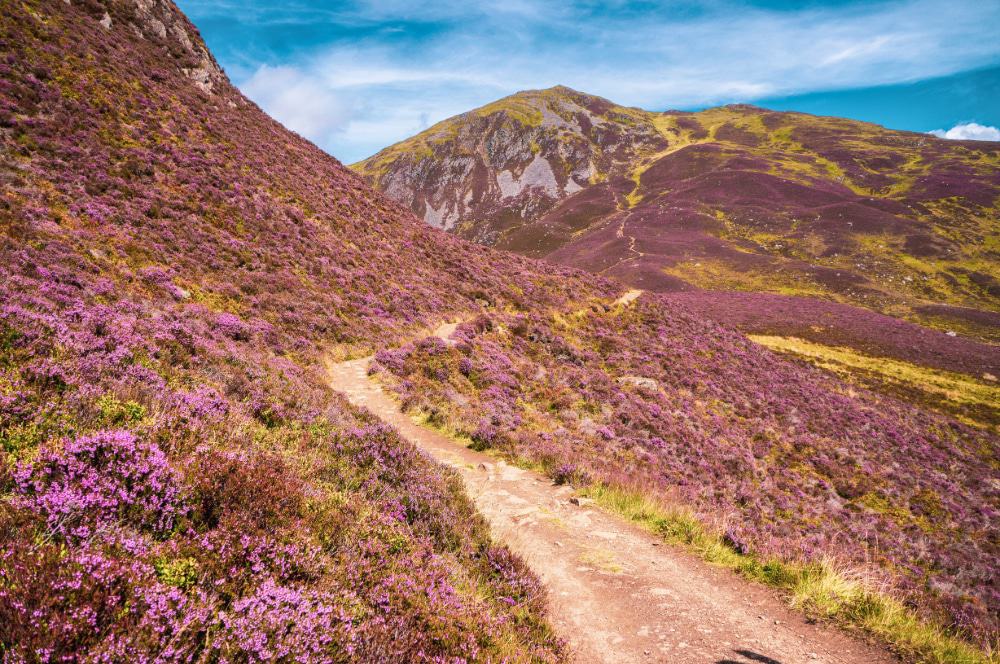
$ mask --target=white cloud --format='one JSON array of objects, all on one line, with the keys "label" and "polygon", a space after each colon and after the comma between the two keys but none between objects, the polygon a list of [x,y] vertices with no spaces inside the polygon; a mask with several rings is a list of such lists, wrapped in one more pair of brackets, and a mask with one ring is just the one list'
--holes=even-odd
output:
[{"label": "white cloud", "polygon": [[973,122],[959,124],[946,131],[941,129],[933,130],[929,133],[941,138],[956,140],[1000,141],[1000,131],[997,127],[981,125]]},{"label": "white cloud", "polygon": [[[625,104],[657,110],[742,101],[822,90],[882,85],[942,76],[996,62],[1000,56],[1000,44],[987,26],[1000,24],[1000,3],[977,0],[907,0],[782,11],[759,9],[738,0],[707,0],[693,14],[682,11],[693,3],[665,4],[662,10],[636,10],[627,2],[596,3],[588,0],[487,0],[476,4],[461,0],[359,0],[336,4],[334,18],[316,18],[332,25],[365,25],[364,37],[339,39],[305,54],[300,53],[286,66],[257,66],[239,86],[273,116],[347,162],[362,158],[431,124],[519,90],[562,84]],[[932,19],[947,14],[947,22]]]},{"label": "white cloud", "polygon": [[290,129],[322,145],[328,143],[334,134],[345,129],[351,116],[350,104],[334,90],[325,85],[320,77],[291,66],[281,66],[275,67],[264,65],[258,68],[250,78],[241,85],[243,91],[269,114]]}]

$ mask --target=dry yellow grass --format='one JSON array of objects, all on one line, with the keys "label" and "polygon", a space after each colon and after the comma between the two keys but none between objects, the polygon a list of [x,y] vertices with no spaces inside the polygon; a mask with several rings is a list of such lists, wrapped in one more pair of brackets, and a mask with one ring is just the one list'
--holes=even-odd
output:
[{"label": "dry yellow grass", "polygon": [[[891,358],[870,356],[848,348],[825,345],[792,337],[757,335],[749,335],[750,339],[773,350],[793,354],[806,359],[818,366],[846,377],[856,374],[874,376],[889,384],[918,390],[933,399],[942,400],[958,406],[970,406],[1000,415],[1000,385],[964,374],[934,369]],[[962,420],[974,425],[983,423],[959,416]]]}]

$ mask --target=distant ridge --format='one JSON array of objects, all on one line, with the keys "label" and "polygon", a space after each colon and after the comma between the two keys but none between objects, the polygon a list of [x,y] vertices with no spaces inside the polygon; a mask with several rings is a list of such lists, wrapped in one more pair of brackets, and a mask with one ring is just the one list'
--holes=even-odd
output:
[{"label": "distant ridge", "polygon": [[[642,288],[665,291],[699,288],[758,291],[813,296],[855,304],[934,325],[963,325],[958,319],[945,322],[921,314],[930,303],[1000,311],[1000,143],[948,141],[851,120],[772,111],[743,103],[695,112],[644,112],[559,86],[545,90],[522,92],[443,122],[352,166],[370,182],[432,224],[475,241],[612,276]],[[986,326],[962,328],[986,338],[1000,338]]]}]

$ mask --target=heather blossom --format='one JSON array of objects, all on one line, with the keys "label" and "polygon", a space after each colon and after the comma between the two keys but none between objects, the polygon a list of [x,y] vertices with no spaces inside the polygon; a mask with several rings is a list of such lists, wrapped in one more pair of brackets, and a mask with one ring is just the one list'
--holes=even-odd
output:
[{"label": "heather blossom", "polygon": [[32,462],[22,462],[12,475],[15,483],[14,506],[27,508],[44,518],[50,536],[84,538],[112,522],[124,522],[160,535],[168,532],[181,509],[176,475],[162,451],[154,445],[139,441],[132,432],[114,429],[68,441],[60,447],[44,447]]}]

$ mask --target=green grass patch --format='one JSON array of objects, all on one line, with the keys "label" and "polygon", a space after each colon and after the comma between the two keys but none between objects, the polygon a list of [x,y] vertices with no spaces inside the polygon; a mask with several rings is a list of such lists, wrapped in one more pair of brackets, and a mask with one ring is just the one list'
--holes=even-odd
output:
[{"label": "green grass patch", "polygon": [[800,271],[770,269],[766,271],[752,269],[738,270],[725,261],[707,257],[678,262],[673,266],[662,268],[665,273],[682,279],[707,290],[722,290],[762,292],[840,300],[837,295],[824,286],[812,280],[807,273]]},{"label": "green grass patch", "polygon": [[198,568],[197,561],[193,558],[187,557],[174,560],[163,558],[154,561],[154,567],[158,580],[165,584],[184,590],[194,586],[198,580]]},{"label": "green grass patch", "polygon": [[[870,356],[846,347],[829,346],[792,337],[760,335],[749,335],[750,339],[773,350],[799,356],[820,367],[847,378],[858,375],[872,376],[892,386],[912,389],[929,396],[927,402],[933,404],[941,400],[968,410],[949,413],[970,424],[984,426],[991,426],[1000,420],[1000,386],[994,381],[981,380],[969,375],[930,368],[891,358]],[[978,411],[981,415],[973,418]]]},{"label": "green grass patch", "polygon": [[107,393],[98,399],[97,404],[100,414],[101,423],[106,426],[120,426],[136,424],[142,421],[147,416],[145,407],[134,401],[121,401],[113,394]]}]

